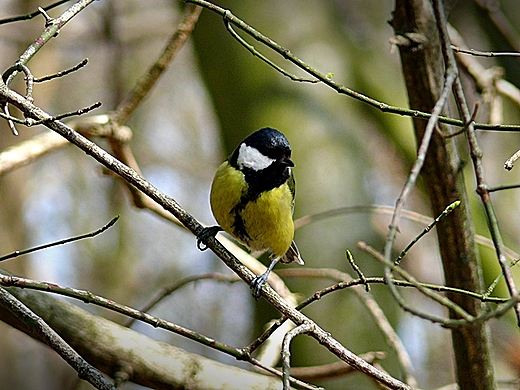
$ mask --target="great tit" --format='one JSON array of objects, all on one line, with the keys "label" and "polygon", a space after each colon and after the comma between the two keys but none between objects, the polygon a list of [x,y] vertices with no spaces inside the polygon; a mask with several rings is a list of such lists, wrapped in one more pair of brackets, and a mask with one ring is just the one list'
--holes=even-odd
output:
[{"label": "great tit", "polygon": [[255,298],[259,297],[261,289],[277,262],[287,263],[294,262],[300,265],[304,263],[293,240],[294,232],[293,214],[295,190],[295,183],[292,171],[291,148],[287,139],[280,131],[267,127],[254,132],[244,139],[231,155],[216,171],[211,187],[210,202],[213,215],[220,226],[205,227],[197,236],[199,249],[206,249],[202,244],[210,237],[223,230],[252,250],[269,251],[271,255],[271,261],[266,271],[253,279],[251,286]]}]

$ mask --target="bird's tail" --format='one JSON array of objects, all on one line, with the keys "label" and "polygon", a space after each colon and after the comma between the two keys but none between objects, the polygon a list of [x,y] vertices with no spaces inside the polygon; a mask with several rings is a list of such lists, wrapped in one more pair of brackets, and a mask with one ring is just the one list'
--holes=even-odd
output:
[{"label": "bird's tail", "polygon": [[294,241],[292,241],[291,245],[287,252],[279,259],[283,263],[289,263],[294,262],[300,265],[304,265],[304,262],[300,255],[299,251]]}]

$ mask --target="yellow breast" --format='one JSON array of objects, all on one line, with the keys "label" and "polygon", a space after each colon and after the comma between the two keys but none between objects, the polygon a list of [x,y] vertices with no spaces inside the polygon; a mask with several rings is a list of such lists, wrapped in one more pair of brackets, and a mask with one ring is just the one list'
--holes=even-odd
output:
[{"label": "yellow breast", "polygon": [[247,184],[241,172],[229,166],[228,162],[224,162],[217,170],[211,189],[210,199],[212,211],[219,225],[228,233],[254,250],[269,250],[276,257],[283,256],[290,247],[294,234],[294,225],[292,217],[292,209],[293,197],[287,184],[263,193],[254,201],[247,203],[240,213],[244,222],[244,226],[250,238],[247,242],[234,234],[234,228],[235,216],[232,210],[240,201],[244,191],[247,190]]}]

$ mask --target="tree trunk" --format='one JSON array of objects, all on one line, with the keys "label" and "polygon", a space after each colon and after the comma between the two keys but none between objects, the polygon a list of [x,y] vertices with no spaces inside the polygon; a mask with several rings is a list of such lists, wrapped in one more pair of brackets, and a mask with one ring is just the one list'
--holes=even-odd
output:
[{"label": "tree trunk", "polygon": [[[471,291],[482,292],[483,286],[479,258],[474,239],[474,233],[466,191],[454,138],[444,138],[434,132],[423,168],[422,174],[431,202],[434,215],[438,215],[451,203],[456,200],[461,200],[461,205],[447,218],[441,221],[437,226],[438,237],[446,285]],[[398,44],[411,108],[426,112],[431,112],[440,94],[443,84],[444,68],[443,59],[431,3],[427,0],[397,0],[392,23]],[[494,389],[493,370],[490,355],[489,330],[485,322],[452,330],[452,339],[456,363],[457,381],[461,390]],[[447,296],[473,316],[482,313],[483,306],[478,300],[462,295],[451,294]],[[416,118],[413,123],[418,141],[422,138],[427,121]],[[450,311],[450,317],[457,318],[454,313]],[[441,131],[447,130],[441,126]]]}]

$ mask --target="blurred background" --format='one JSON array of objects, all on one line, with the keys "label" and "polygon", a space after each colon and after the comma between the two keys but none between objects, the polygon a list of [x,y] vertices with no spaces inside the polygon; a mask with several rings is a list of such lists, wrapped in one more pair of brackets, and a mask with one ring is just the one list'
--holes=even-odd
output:
[{"label": "blurred background", "polygon": [[[416,142],[409,118],[385,114],[319,84],[293,82],[254,57],[230,36],[219,16],[204,9],[192,37],[149,96],[127,124],[134,130],[131,145],[144,177],[207,225],[214,223],[207,196],[215,169],[248,133],[269,125],[285,133],[292,145],[297,187],[295,218],[349,206],[366,205],[394,205],[414,159]],[[148,302],[158,290],[188,276],[208,272],[231,273],[212,253],[197,251],[194,236],[146,211],[135,209],[122,182],[105,174],[99,164],[74,147],[67,147],[0,178],[0,255],[94,230],[119,213],[123,217],[111,230],[96,238],[39,252],[1,265],[19,275],[87,290],[137,308]],[[70,68],[88,56],[89,66],[66,77],[35,86],[35,104],[55,115],[103,101],[97,114],[113,110],[158,55],[180,20],[182,5],[179,1],[104,0],[91,5],[71,22],[28,65],[36,77]],[[380,0],[347,1],[315,0],[290,0],[278,1],[224,0],[217,2],[321,72],[332,73],[335,81],[390,105],[408,107],[398,53],[390,44],[393,2]],[[246,284],[202,281],[186,286],[157,306],[151,313],[234,346],[245,346],[260,334],[266,322],[279,315],[263,301],[255,302]],[[335,268],[354,276],[344,253],[349,248],[366,276],[382,276],[381,265],[355,248],[360,239],[381,250],[391,216],[375,211],[348,211],[300,228],[295,238],[308,267]],[[90,388],[76,382],[76,373],[54,353],[21,333],[0,322],[0,382],[5,389],[59,389]],[[434,388],[454,382],[449,331],[403,313],[383,286],[373,286],[372,292],[408,348],[421,388]],[[392,376],[401,377],[394,355],[361,303],[346,290],[329,295],[303,311],[355,353],[386,351],[388,357],[380,363]],[[450,20],[471,47],[478,50],[520,50],[520,31],[511,29],[516,47],[497,30],[478,1],[462,1],[454,4]],[[479,132],[489,185],[519,183],[518,169],[506,172],[502,163],[520,148],[519,133]],[[0,69],[7,69],[42,31],[44,19],[40,16],[28,21],[0,25]],[[416,244],[402,264],[420,280],[442,284],[442,273],[434,231]],[[512,317],[492,322],[495,347],[496,378],[506,380],[517,377],[516,357],[503,346],[515,345],[519,332],[512,333]],[[492,194],[507,246],[519,252],[518,189]],[[133,328],[152,337],[229,364],[249,366],[196,343],[138,323]],[[322,365],[337,359],[310,338],[300,337],[293,343],[294,366]],[[376,389],[376,385],[359,373],[318,383],[328,389]],[[474,185],[470,159],[462,147],[477,232],[487,236],[486,225]],[[503,66],[507,80],[520,86],[519,58],[478,58],[484,67]],[[26,14],[52,1],[0,1],[0,18]],[[333,283],[325,279],[286,279],[289,288],[305,297]],[[45,131],[44,127],[18,128],[21,134],[15,138],[1,120],[0,150]],[[403,218],[395,250],[402,250],[425,226]],[[419,181],[405,208],[431,217],[428,201]],[[495,2],[512,27],[520,25],[517,0]],[[487,286],[499,272],[492,249],[481,250]],[[405,298],[425,311],[442,315],[444,310],[408,291]],[[504,123],[520,123],[518,106],[503,100]],[[252,40],[248,41],[291,73],[305,75]],[[88,305],[87,309],[122,323],[125,318]],[[48,12],[58,17],[71,2]],[[13,86],[23,88],[21,76]],[[505,292],[500,284],[496,294]]]}]

